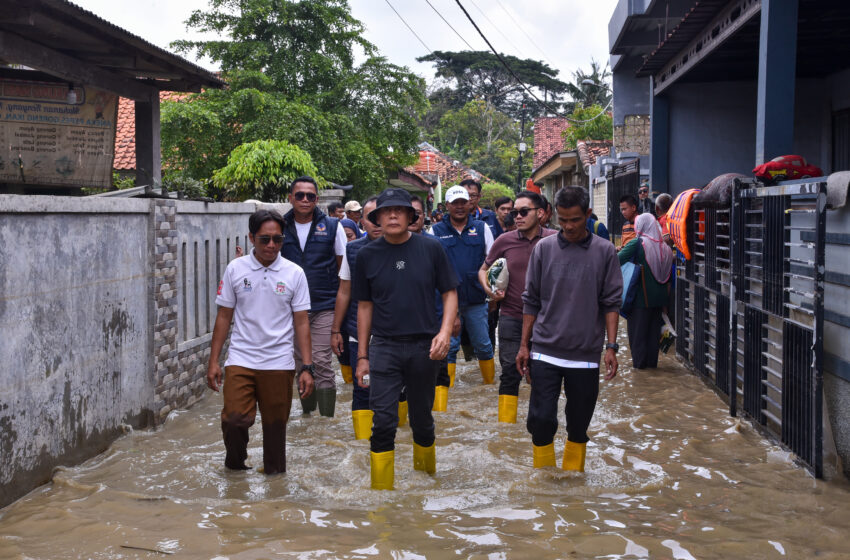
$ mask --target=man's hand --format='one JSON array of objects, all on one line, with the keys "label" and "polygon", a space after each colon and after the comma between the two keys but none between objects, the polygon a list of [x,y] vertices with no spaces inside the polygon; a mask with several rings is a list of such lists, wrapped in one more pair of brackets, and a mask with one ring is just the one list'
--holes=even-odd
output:
[{"label": "man's hand", "polygon": [[305,370],[298,374],[298,385],[299,395],[301,399],[306,398],[310,396],[313,392],[314,388],[314,381],[312,376]]},{"label": "man's hand", "polygon": [[331,335],[331,347],[334,353],[338,356],[342,354],[344,350],[344,342],[341,333],[336,332]]},{"label": "man's hand", "polygon": [[607,372],[604,378],[607,381],[609,381],[616,377],[618,368],[618,363],[615,352],[612,348],[608,348],[605,353],[604,360],[606,367]]},{"label": "man's hand", "polygon": [[517,353],[516,362],[517,369],[521,376],[525,378],[528,383],[531,384],[531,379],[529,363],[530,355],[528,347],[525,345],[521,345]]},{"label": "man's hand", "polygon": [[222,373],[221,368],[217,361],[209,363],[207,374],[207,381],[208,387],[217,392],[219,391],[222,384]]},{"label": "man's hand", "polygon": [[356,371],[355,375],[357,380],[358,385],[362,388],[368,388],[369,384],[364,382],[364,377],[369,375],[369,359],[359,359],[358,357]]},{"label": "man's hand", "polygon": [[489,291],[488,296],[492,302],[498,302],[504,299],[505,295],[505,290],[492,290],[494,291]]},{"label": "man's hand", "polygon": [[447,334],[444,334],[441,330],[432,340],[429,354],[430,360],[439,361],[446,357],[450,346],[451,336]]}]

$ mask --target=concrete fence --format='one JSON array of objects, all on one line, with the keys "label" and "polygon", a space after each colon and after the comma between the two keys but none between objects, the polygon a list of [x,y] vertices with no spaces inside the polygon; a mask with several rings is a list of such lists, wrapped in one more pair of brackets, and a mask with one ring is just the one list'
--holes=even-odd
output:
[{"label": "concrete fence", "polygon": [[55,466],[73,464],[100,453],[128,427],[151,427],[163,421],[171,410],[192,405],[204,395],[206,366],[216,310],[214,300],[218,281],[237,246],[248,247],[247,219],[258,205],[241,203],[209,203],[156,199],[106,199],[0,195],[0,388],[0,508],[50,479]]}]

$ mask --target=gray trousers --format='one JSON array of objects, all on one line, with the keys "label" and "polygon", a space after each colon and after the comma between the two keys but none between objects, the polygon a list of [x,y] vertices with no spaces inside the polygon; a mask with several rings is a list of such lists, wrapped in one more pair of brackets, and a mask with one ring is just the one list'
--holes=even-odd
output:
[{"label": "gray trousers", "polygon": [[[315,388],[319,389],[326,388],[335,388],[335,374],[332,364],[331,333],[334,311],[329,309],[315,313],[309,313],[312,354],[312,362],[314,366]],[[302,362],[300,351],[296,340],[294,356],[296,364],[296,374],[300,371]]]}]

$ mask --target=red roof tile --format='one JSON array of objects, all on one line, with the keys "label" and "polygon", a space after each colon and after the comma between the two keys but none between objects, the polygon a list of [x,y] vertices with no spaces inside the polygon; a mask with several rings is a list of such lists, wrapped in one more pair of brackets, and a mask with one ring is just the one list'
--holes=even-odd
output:
[{"label": "red roof tile", "polygon": [[577,151],[583,166],[592,165],[596,163],[597,158],[609,155],[614,142],[607,140],[579,140],[577,143]]},{"label": "red roof tile", "polygon": [[421,143],[420,147],[419,159],[416,164],[405,168],[409,172],[414,172],[434,181],[439,177],[442,186],[457,184],[467,176],[474,176],[479,178],[482,183],[492,182],[490,178],[464,165],[460,162],[441,152],[428,143]]},{"label": "red roof tile", "polygon": [[534,128],[534,145],[533,168],[536,169],[554,155],[559,152],[564,150],[564,139],[562,134],[569,126],[567,119],[563,117],[540,117],[535,121]]},{"label": "red roof tile", "polygon": [[[113,169],[121,171],[128,171],[135,170],[136,166],[135,139],[135,102],[129,99],[121,97],[119,98],[115,140],[115,152]],[[187,93],[162,91],[160,95],[160,101],[179,101],[191,95]]]}]

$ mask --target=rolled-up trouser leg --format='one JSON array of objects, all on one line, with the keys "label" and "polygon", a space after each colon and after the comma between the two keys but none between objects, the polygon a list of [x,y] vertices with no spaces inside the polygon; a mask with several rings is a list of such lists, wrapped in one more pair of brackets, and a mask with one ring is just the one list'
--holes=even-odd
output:
[{"label": "rolled-up trouser leg", "polygon": [[566,428],[569,441],[582,444],[588,442],[587,430],[594,412],[599,390],[599,368],[580,369],[562,368],[565,394],[567,400],[565,408]]},{"label": "rolled-up trouser leg", "polygon": [[522,321],[512,317],[501,316],[499,322],[499,358],[501,370],[499,385],[499,394],[518,396],[522,377],[516,368],[516,358],[521,340]]},{"label": "rolled-up trouser leg", "polygon": [[[369,403],[370,397],[370,387],[360,387],[355,374],[353,380],[352,401],[351,410],[368,410],[370,407]],[[358,342],[351,339],[350,344],[351,355],[356,358],[358,350]],[[356,364],[354,364],[353,368],[356,374]]]},{"label": "rolled-up trouser leg", "polygon": [[542,361],[532,360],[530,365],[531,389],[527,422],[527,429],[531,435],[533,445],[540,447],[548,445],[552,443],[558,427],[557,410],[563,379],[562,369]]},{"label": "rolled-up trouser leg", "polygon": [[256,371],[257,398],[261,417],[263,433],[263,458],[265,475],[286,472],[286,426],[290,414],[294,371]]},{"label": "rolled-up trouser leg", "polygon": [[431,341],[427,339],[419,342],[404,343],[406,366],[403,371],[404,381],[407,393],[410,424],[414,442],[421,447],[430,447],[435,441],[435,429],[432,411],[434,400],[435,384],[440,362],[429,359],[429,354]]},{"label": "rolled-up trouser leg", "polygon": [[239,470],[249,468],[244,464],[247,457],[247,446],[249,439],[249,428],[254,424],[256,415],[256,379],[254,371],[240,366],[227,366],[225,370],[224,386],[222,390],[224,404],[221,415],[221,424],[223,439],[226,451],[225,464],[227,468]]},{"label": "rolled-up trouser leg", "polygon": [[370,440],[370,448],[373,453],[379,453],[394,450],[394,441],[398,423],[398,408],[399,396],[404,383],[403,372],[404,366],[403,345],[380,337],[373,337],[369,348],[370,376],[369,399],[369,407],[373,412],[372,434]]}]

